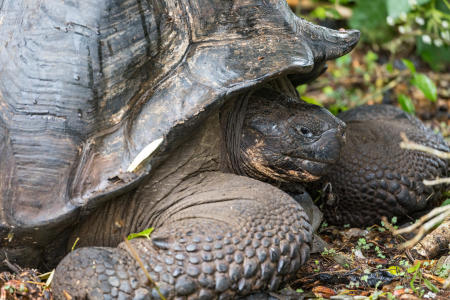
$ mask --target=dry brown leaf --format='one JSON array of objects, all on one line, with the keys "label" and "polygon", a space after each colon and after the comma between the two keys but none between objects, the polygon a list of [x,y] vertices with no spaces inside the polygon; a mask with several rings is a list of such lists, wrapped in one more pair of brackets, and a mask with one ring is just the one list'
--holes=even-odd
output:
[{"label": "dry brown leaf", "polygon": [[72,300],[72,297],[67,291],[63,290],[63,294],[66,299],[68,300]]},{"label": "dry brown leaf", "polygon": [[442,285],[444,284],[445,280],[445,279],[431,274],[423,273],[423,276],[429,279],[431,279],[437,282]]},{"label": "dry brown leaf", "polygon": [[332,296],[336,295],[336,293],[333,289],[323,286],[317,286],[313,288],[312,291],[315,295],[317,297],[329,298]]},{"label": "dry brown leaf", "polygon": [[418,300],[422,298],[419,298],[412,294],[403,294],[398,298],[401,300]]}]

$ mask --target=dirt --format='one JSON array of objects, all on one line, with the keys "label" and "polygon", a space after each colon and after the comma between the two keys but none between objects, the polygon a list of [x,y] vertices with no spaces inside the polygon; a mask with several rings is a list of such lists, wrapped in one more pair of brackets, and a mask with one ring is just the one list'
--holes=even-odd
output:
[{"label": "dirt", "polygon": [[305,266],[301,268],[296,280],[291,283],[290,287],[306,298],[311,298],[362,299],[358,297],[368,297],[384,299],[417,299],[427,297],[431,299],[450,299],[450,291],[442,288],[449,271],[450,265],[445,268],[438,264],[439,259],[425,260],[409,250],[399,250],[399,245],[405,240],[400,237],[394,237],[386,228],[379,226],[373,226],[367,229],[351,228],[339,228],[331,226],[321,228],[320,236],[330,245],[321,253],[313,254]]},{"label": "dirt", "polygon": [[16,269],[16,273],[4,272],[0,273],[0,300],[9,299],[53,299],[52,293],[50,288],[46,286],[45,280],[43,280],[39,277],[40,273],[36,270],[30,269]]}]

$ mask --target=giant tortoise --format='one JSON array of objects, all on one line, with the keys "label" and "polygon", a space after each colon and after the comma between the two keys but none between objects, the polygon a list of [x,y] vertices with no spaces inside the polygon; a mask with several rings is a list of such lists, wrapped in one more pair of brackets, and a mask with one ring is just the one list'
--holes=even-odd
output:
[{"label": "giant tortoise", "polygon": [[[314,79],[324,71],[326,62],[350,51],[359,39],[358,31],[335,31],[314,25],[294,15],[283,0],[155,0],[151,1],[83,0],[5,0],[0,2],[0,214],[1,259],[25,266],[51,267],[68,252],[78,236],[77,249],[66,256],[56,269],[53,285],[57,297],[126,298],[146,299],[160,296],[138,262],[143,264],[165,297],[180,299],[220,299],[275,289],[289,276],[294,274],[308,256],[311,228],[301,207],[288,195],[268,183],[317,180],[338,157],[344,125],[322,109],[299,102],[293,85]],[[133,239],[129,247],[120,243],[128,233],[140,231],[151,226],[156,228],[150,239]]]},{"label": "giant tortoise", "polygon": [[346,142],[341,150],[341,155],[338,163],[329,165],[326,175],[320,179],[325,186],[323,196],[323,210],[329,223],[340,225],[349,224],[355,226],[366,226],[378,223],[381,217],[398,217],[400,221],[412,221],[438,204],[446,187],[442,185],[424,185],[423,180],[429,180],[448,176],[448,164],[445,160],[420,151],[403,149],[399,146],[403,135],[411,141],[439,150],[448,152],[450,149],[441,135],[428,128],[417,118],[393,106],[385,105],[379,105],[369,106],[365,105],[341,113],[337,116],[346,123]]}]

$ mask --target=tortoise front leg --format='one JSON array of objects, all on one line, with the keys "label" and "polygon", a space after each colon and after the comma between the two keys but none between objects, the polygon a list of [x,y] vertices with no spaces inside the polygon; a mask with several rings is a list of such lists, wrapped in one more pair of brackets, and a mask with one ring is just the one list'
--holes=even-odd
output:
[{"label": "tortoise front leg", "polygon": [[[295,273],[308,257],[311,239],[311,227],[303,210],[290,196],[270,185],[248,178],[235,175],[211,172],[198,175],[194,179],[190,179],[187,187],[173,193],[169,200],[174,202],[169,210],[161,213],[165,223],[156,229],[149,240],[143,238],[130,240],[131,244],[160,290],[167,299],[227,299],[257,291],[276,291],[282,282]],[[59,295],[66,293],[72,296],[97,298],[112,297],[137,298],[141,297],[158,298],[158,294],[138,264],[125,243],[121,243],[117,248],[95,247],[78,249],[69,254],[57,267],[54,282],[54,292]]]}]

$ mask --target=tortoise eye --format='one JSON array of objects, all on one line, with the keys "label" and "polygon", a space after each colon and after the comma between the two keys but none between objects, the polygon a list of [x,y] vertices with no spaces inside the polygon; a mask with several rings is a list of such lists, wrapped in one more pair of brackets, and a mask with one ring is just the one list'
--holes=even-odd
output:
[{"label": "tortoise eye", "polygon": [[297,132],[306,137],[308,137],[308,138],[313,136],[312,132],[307,128],[303,126],[298,126],[297,128],[296,126]]}]

